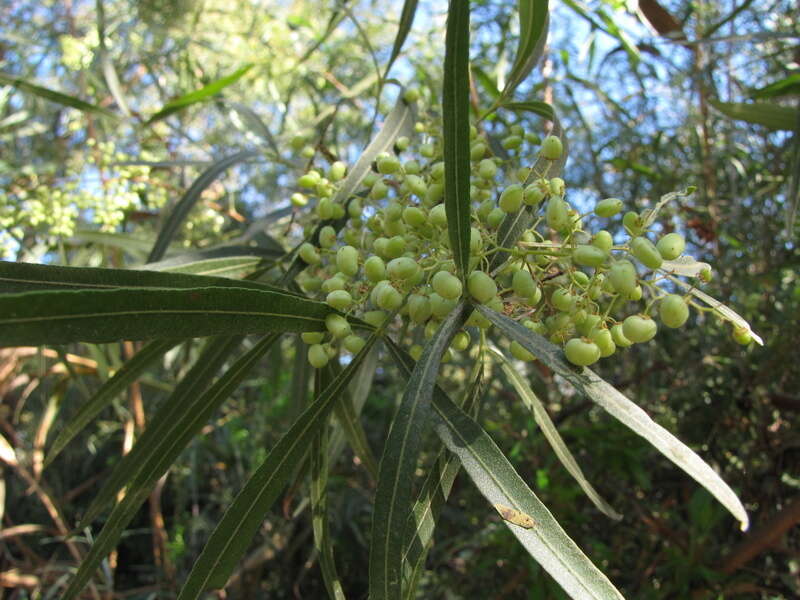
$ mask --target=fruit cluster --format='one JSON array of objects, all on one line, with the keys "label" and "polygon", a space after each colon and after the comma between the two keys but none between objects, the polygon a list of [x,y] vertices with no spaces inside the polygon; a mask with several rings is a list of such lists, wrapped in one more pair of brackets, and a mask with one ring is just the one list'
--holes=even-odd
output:
[{"label": "fruit cluster", "polygon": [[[379,154],[361,189],[343,205],[334,200],[338,183],[346,176],[346,165],[334,161],[325,173],[312,169],[300,176],[291,202],[301,207],[316,196],[315,214],[305,229],[309,239],[318,226],[317,244],[303,243],[298,252],[307,267],[298,280],[303,289],[338,310],[379,326],[392,311],[399,311],[402,334],[417,343],[431,336],[463,296],[510,316],[562,346],[569,362],[588,366],[622,348],[653,339],[660,323],[669,328],[681,327],[689,318],[689,297],[667,292],[656,284],[668,275],[660,270],[664,262],[681,257],[686,244],[681,234],[667,233],[654,242],[648,237],[648,219],[632,211],[621,215],[625,203],[617,198],[601,199],[590,213],[580,214],[568,202],[564,180],[547,173],[563,153],[561,140],[553,134],[541,139],[514,125],[500,142],[505,157],[493,155],[488,137],[471,126],[471,188],[470,271],[463,280],[458,276],[450,247],[446,209],[443,202],[445,166],[442,157],[441,128],[433,121],[416,123],[419,144],[399,137],[392,153]],[[310,363],[319,369],[342,349],[355,354],[365,341],[352,332],[347,320],[336,313],[327,319],[327,332],[304,333]],[[498,245],[498,233],[504,220],[525,209],[534,219],[512,248]],[[452,350],[465,350],[470,344],[469,328],[489,329],[491,323],[475,310],[451,344]],[[531,156],[535,151],[542,159],[538,171],[518,166],[523,154]],[[509,349],[516,358],[530,361],[535,357],[514,341]],[[508,257],[502,265],[492,270],[492,259],[498,252]],[[588,218],[601,226],[592,234],[583,228]],[[423,349],[415,342],[409,351],[416,359]],[[346,218],[345,226],[337,231],[332,224]],[[630,309],[631,302],[644,303],[643,308]]]}]

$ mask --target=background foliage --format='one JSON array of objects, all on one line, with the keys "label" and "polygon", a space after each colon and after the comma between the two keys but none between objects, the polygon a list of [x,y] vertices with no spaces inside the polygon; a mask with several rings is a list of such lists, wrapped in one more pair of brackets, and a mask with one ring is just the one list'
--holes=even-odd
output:
[{"label": "background foliage", "polygon": [[[601,516],[555,458],[528,412],[499,373],[488,380],[480,421],[576,542],[629,598],[733,597],[788,598],[799,596],[797,523],[800,518],[797,424],[800,293],[795,221],[798,163],[798,27],[793,2],[551,2],[550,36],[540,69],[521,83],[516,98],[547,101],[557,109],[571,147],[565,177],[578,207],[610,195],[625,199],[627,209],[641,210],[666,193],[694,184],[699,192],[668,206],[676,218],[661,221],[686,235],[692,255],[715,265],[709,293],[735,307],[765,339],[765,346],[739,347],[713,318],[670,332],[598,368],[598,372],[704,457],[738,493],[751,513],[754,526],[743,536],[713,498],[638,438],[608,418],[543,367],[539,394],[588,477],[624,519],[620,524]],[[173,206],[187,196],[199,198],[167,250],[202,249],[222,243],[292,246],[301,239],[288,198],[309,161],[299,152],[304,145],[352,164],[391,108],[397,88],[379,84],[392,51],[402,7],[374,2],[320,3],[130,2],[5,2],[0,37],[0,247],[6,260],[82,266],[130,267],[144,263]],[[2,582],[13,598],[58,597],[87,547],[84,537],[63,538],[83,515],[109,473],[201,350],[200,344],[180,343],[123,393],[44,470],[44,452],[94,390],[138,350],[132,343],[1,349],[3,493]],[[130,598],[173,597],[236,493],[310,400],[304,346],[287,334],[210,419],[151,494],[102,568],[99,581]],[[563,597],[559,587],[523,550],[462,474],[441,514],[418,596],[428,598],[482,597],[489,589],[496,598]],[[229,583],[232,597],[325,597],[302,472],[282,495]],[[364,597],[375,474],[367,458],[346,448],[333,463],[327,500],[339,574],[349,597]],[[475,104],[485,109],[503,91],[517,45],[518,21],[508,3],[487,1],[472,4],[471,85]],[[403,51],[388,75],[435,96],[441,87],[446,7],[422,1]],[[361,415],[368,446],[379,458],[404,380],[391,358],[378,367]],[[485,126],[490,134],[511,122],[541,132],[541,121],[534,114],[501,112]],[[202,190],[191,184],[210,171]]]}]

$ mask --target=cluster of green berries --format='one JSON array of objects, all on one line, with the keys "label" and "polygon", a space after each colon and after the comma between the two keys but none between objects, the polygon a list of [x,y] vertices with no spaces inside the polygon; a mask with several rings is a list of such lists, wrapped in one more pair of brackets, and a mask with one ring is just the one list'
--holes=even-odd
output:
[{"label": "cluster of green berries", "polygon": [[[378,327],[393,311],[399,311],[399,330],[410,339],[412,356],[418,359],[425,341],[463,297],[512,317],[530,329],[563,346],[567,360],[583,367],[633,344],[647,342],[656,335],[659,323],[669,328],[680,328],[690,316],[690,297],[664,291],[658,283],[671,277],[662,265],[681,256],[686,244],[681,234],[669,233],[652,242],[646,217],[631,211],[620,216],[625,204],[618,198],[601,199],[590,213],[580,214],[568,202],[564,179],[546,175],[563,151],[561,139],[553,135],[541,139],[513,125],[501,142],[507,158],[492,155],[487,137],[471,126],[471,218],[469,271],[462,279],[457,272],[450,246],[444,196],[444,169],[441,128],[431,121],[416,124],[417,144],[404,137],[397,139],[393,152],[377,156],[372,171],[364,178],[362,188],[344,203],[336,202],[337,183],[346,176],[346,165],[334,161],[325,173],[312,169],[297,179],[298,192],[291,198],[295,205],[305,205],[311,196],[316,198],[315,212],[306,228],[307,240],[318,227],[318,243],[302,243],[298,255],[308,265],[298,281],[304,290],[341,312],[352,314]],[[304,333],[310,364],[321,368],[342,349],[355,354],[365,343],[339,314],[328,317],[327,332]],[[498,234],[505,219],[523,210],[531,212],[533,222],[511,249],[498,246]],[[491,323],[474,310],[443,359],[470,346],[470,328],[490,329]],[[530,153],[535,145],[545,167],[540,173],[518,165],[526,148]],[[534,356],[514,341],[509,350],[519,360],[533,360]],[[492,269],[492,258],[499,252],[508,257],[500,267]],[[583,221],[588,218],[598,225],[594,234],[584,230]],[[644,304],[644,308],[632,309],[630,303]],[[333,225],[344,220],[346,224],[338,230]]]}]

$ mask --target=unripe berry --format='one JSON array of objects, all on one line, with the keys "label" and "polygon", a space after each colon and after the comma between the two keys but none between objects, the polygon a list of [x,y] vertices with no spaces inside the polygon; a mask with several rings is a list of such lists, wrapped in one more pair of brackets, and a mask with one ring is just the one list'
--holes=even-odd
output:
[{"label": "unripe berry", "polygon": [[346,275],[351,277],[356,275],[358,271],[358,250],[351,246],[347,245],[342,247],[337,251],[336,260],[337,268]]},{"label": "unripe berry", "polygon": [[403,221],[411,227],[416,228],[423,226],[426,222],[426,214],[420,209],[413,206],[409,206],[404,209],[402,215]]},{"label": "unripe berry", "polygon": [[429,296],[432,314],[436,317],[443,318],[450,314],[457,304],[457,299],[447,299],[434,292]]},{"label": "unripe berry", "polygon": [[334,218],[335,214],[335,210],[333,202],[327,198],[322,198],[318,203],[316,209],[317,214],[321,220],[329,220]]},{"label": "unripe berry", "polygon": [[600,266],[606,261],[606,254],[602,249],[592,245],[578,245],[571,255],[574,262],[580,265],[595,268]]},{"label": "unripe berry", "polygon": [[405,182],[409,190],[417,196],[421,198],[424,197],[427,190],[427,187],[423,178],[417,175],[411,174],[405,176]]},{"label": "unripe berry", "polygon": [[413,259],[406,257],[400,257],[390,261],[387,265],[386,272],[391,279],[396,280],[406,280],[414,276],[419,269],[418,264]]},{"label": "unripe berry", "polygon": [[435,205],[440,201],[443,196],[444,188],[444,184],[435,181],[428,186],[423,202],[426,207],[430,207]]},{"label": "unripe berry", "polygon": [[421,145],[419,149],[420,155],[426,158],[430,158],[434,157],[435,153],[435,145],[428,143]]},{"label": "unripe berry", "polygon": [[409,138],[406,136],[399,136],[395,142],[394,147],[398,152],[402,152],[408,149],[410,142]]},{"label": "unripe berry", "polygon": [[310,243],[306,242],[301,245],[298,251],[298,254],[302,260],[311,265],[317,264],[321,262],[321,258],[317,252],[316,248]]},{"label": "unripe berry", "polygon": [[308,350],[307,357],[310,364],[315,368],[322,368],[326,366],[329,361],[329,356],[321,344],[315,344],[310,346]]},{"label": "unripe berry", "polygon": [[526,205],[532,206],[536,206],[542,202],[549,192],[549,188],[545,188],[539,181],[532,183],[525,188],[523,196],[523,200]]},{"label": "unripe berry", "polygon": [[312,170],[298,178],[297,183],[299,186],[308,189],[314,189],[321,178],[320,174],[316,170]]},{"label": "unripe berry", "polygon": [[683,236],[677,233],[669,233],[659,239],[656,245],[656,247],[663,259],[668,260],[673,260],[679,257],[684,251],[686,244]]},{"label": "unripe berry", "polygon": [[430,174],[433,179],[439,181],[444,178],[445,171],[445,167],[444,162],[439,161],[433,164],[430,169]]},{"label": "unripe berry", "polygon": [[322,342],[324,338],[324,332],[305,332],[301,334],[301,338],[303,342],[310,345],[314,344],[318,344]]},{"label": "unripe berry", "polygon": [[290,200],[293,206],[300,207],[306,206],[308,203],[308,198],[304,195],[298,192],[291,194]]},{"label": "unripe berry", "polygon": [[572,363],[578,366],[588,366],[598,361],[601,355],[600,349],[594,342],[587,338],[572,338],[566,344],[564,350],[566,358]]},{"label": "unripe berry", "polygon": [[533,361],[537,358],[533,354],[516,341],[512,341],[510,345],[510,352],[516,359],[527,362]]},{"label": "unripe berry", "polygon": [[512,213],[516,212],[521,208],[523,199],[523,187],[519,184],[512,184],[505,189],[502,193],[499,200],[499,205],[502,210],[507,213]]},{"label": "unripe berry", "polygon": [[623,225],[627,232],[632,236],[640,236],[645,230],[644,223],[640,215],[632,211],[628,211],[623,217]]},{"label": "unripe berry", "polygon": [[470,342],[470,337],[468,332],[464,331],[459,331],[454,337],[451,343],[452,348],[458,351],[462,351],[466,350],[469,346]]},{"label": "unripe berry", "polygon": [[577,299],[570,291],[564,288],[560,288],[554,292],[551,297],[551,302],[556,309],[563,312],[570,313],[575,311]]},{"label": "unripe berry", "polygon": [[339,181],[345,177],[346,171],[346,166],[344,162],[340,161],[336,161],[331,164],[328,175],[330,180],[335,182]]},{"label": "unripe berry", "polygon": [[735,342],[741,345],[749,345],[752,341],[752,336],[749,330],[743,327],[735,327],[732,333],[732,336]]},{"label": "unripe berry", "polygon": [[597,216],[603,218],[609,218],[619,213],[623,209],[624,205],[623,200],[616,198],[608,198],[597,203],[594,211]]},{"label": "unripe berry", "polygon": [[497,171],[497,165],[493,160],[489,159],[484,159],[479,163],[478,172],[480,177],[484,179],[492,179],[495,175]]},{"label": "unripe berry", "polygon": [[356,335],[349,335],[344,339],[343,344],[344,348],[349,352],[354,355],[358,354],[363,348],[366,343],[364,339]]},{"label": "unripe berry", "polygon": [[420,91],[416,88],[413,87],[406,90],[403,95],[403,99],[407,104],[412,104],[418,101],[420,97]]},{"label": "unripe berry", "polygon": [[613,355],[617,349],[611,333],[607,328],[598,328],[591,332],[589,337],[597,346],[600,350],[600,356],[604,358]]},{"label": "unripe berry", "polygon": [[336,240],[337,234],[334,228],[330,226],[325,226],[320,229],[319,235],[319,243],[322,248],[331,248],[335,244]]},{"label": "unripe berry", "polygon": [[497,286],[493,279],[487,274],[482,271],[476,270],[471,272],[467,280],[467,284],[468,290],[472,297],[480,303],[485,304],[491,300],[497,293]]},{"label": "unripe berry", "polygon": [[561,196],[552,196],[547,203],[546,214],[546,220],[549,227],[557,231],[562,231],[569,227],[570,223],[568,212],[569,206]]},{"label": "unripe berry", "polygon": [[429,213],[429,219],[432,224],[438,227],[443,227],[447,225],[446,209],[444,204],[439,204],[431,209]]},{"label": "unripe berry", "polygon": [[580,321],[576,320],[576,329],[581,335],[590,337],[593,331],[599,327],[602,322],[602,316],[595,314],[588,314],[585,318]]},{"label": "unripe berry", "polygon": [[626,338],[635,343],[641,343],[646,342],[653,338],[657,331],[657,324],[653,319],[645,315],[631,315],[624,320],[623,325],[623,333]]},{"label": "unripe berry", "polygon": [[499,207],[494,207],[489,213],[486,218],[486,224],[490,229],[494,229],[498,228],[503,221],[505,217],[506,213]]},{"label": "unripe berry", "polygon": [[386,247],[386,255],[390,258],[396,258],[401,256],[405,250],[406,246],[406,240],[401,236],[397,235],[388,240]]},{"label": "unripe berry", "polygon": [[540,152],[543,157],[548,160],[557,160],[562,156],[563,150],[563,146],[561,140],[556,136],[550,135],[543,140]]},{"label": "unripe berry", "polygon": [[632,346],[634,342],[628,339],[624,334],[623,325],[622,323],[618,323],[613,326],[610,331],[611,331],[612,338],[616,345],[620,347],[627,347]]},{"label": "unripe berry", "polygon": [[488,330],[492,324],[487,318],[482,315],[477,311],[473,311],[466,321],[465,325],[469,327],[477,327],[484,330]]},{"label": "unripe berry", "polygon": [[385,221],[396,221],[401,219],[402,215],[403,207],[396,201],[390,201],[382,211]]},{"label": "unripe berry", "polygon": [[388,194],[388,187],[383,181],[379,179],[373,185],[370,192],[370,198],[374,200],[379,200],[385,198]]},{"label": "unripe berry", "polygon": [[550,179],[548,183],[550,194],[554,196],[559,196],[563,197],[565,193],[565,183],[563,179],[559,177],[555,177]]},{"label": "unripe berry", "polygon": [[422,346],[417,344],[413,344],[409,350],[409,353],[413,360],[418,361],[422,354],[423,350]]},{"label": "unripe berry", "polygon": [[625,296],[631,293],[635,288],[637,284],[637,275],[635,267],[630,261],[624,260],[620,260],[613,264],[608,274],[608,280],[615,291]]},{"label": "unripe berry", "polygon": [[512,279],[512,287],[516,295],[525,298],[529,298],[535,295],[538,288],[531,275],[527,270],[522,269],[515,272]]},{"label": "unripe berry", "polygon": [[365,312],[362,317],[364,321],[376,328],[381,326],[385,321],[388,316],[386,312],[379,310],[374,310]]},{"label": "unripe berry", "polygon": [[406,227],[402,220],[385,220],[383,229],[385,234],[388,236],[401,236],[406,233]]},{"label": "unripe berry", "polygon": [[410,296],[408,303],[408,314],[412,322],[419,324],[425,323],[431,316],[432,312],[430,300],[426,297],[418,294],[414,294]]},{"label": "unripe berry", "polygon": [[344,311],[352,305],[353,300],[349,292],[342,290],[334,290],[327,294],[326,299],[327,304],[338,310]]},{"label": "unripe berry", "polygon": [[643,293],[642,286],[637,284],[633,290],[628,294],[627,299],[633,301],[638,301],[642,299]]},{"label": "unripe berry", "polygon": [[521,167],[516,170],[516,176],[518,180],[523,183],[527,180],[531,170],[529,167]]},{"label": "unripe berry", "polygon": [[516,135],[512,135],[503,139],[501,142],[502,147],[507,150],[511,150],[516,149],[520,147],[523,141],[521,137]]},{"label": "unripe berry", "polygon": [[604,230],[600,230],[592,237],[591,244],[596,247],[601,249],[605,254],[608,254],[613,246],[613,239],[611,235],[608,231]]},{"label": "unripe berry", "polygon": [[676,294],[669,294],[660,301],[659,314],[662,323],[670,328],[678,328],[685,324],[689,316],[689,310],[688,306],[682,297]]},{"label": "unripe berry", "polygon": [[364,262],[364,272],[368,280],[375,283],[385,279],[385,275],[386,269],[384,261],[379,256],[371,256]]},{"label": "unripe berry", "polygon": [[461,281],[455,276],[445,271],[439,271],[432,277],[431,284],[435,292],[445,299],[456,299],[460,297],[463,291]]},{"label": "unripe berry", "polygon": [[400,161],[395,157],[385,153],[377,158],[376,164],[378,172],[382,174],[389,174],[394,173],[400,170]]},{"label": "unripe berry", "polygon": [[479,253],[483,247],[483,242],[480,230],[474,227],[471,227],[470,232],[470,253],[474,255]]},{"label": "unripe berry", "polygon": [[393,311],[397,309],[401,306],[403,300],[402,296],[394,287],[387,283],[387,285],[382,288],[376,299],[376,303],[379,308],[388,311]]},{"label": "unripe berry", "polygon": [[487,148],[485,144],[481,142],[476,142],[471,145],[470,150],[470,160],[475,161],[482,159],[486,152]]},{"label": "unripe berry", "polygon": [[329,314],[326,318],[325,323],[328,330],[333,336],[335,338],[343,338],[351,333],[351,328],[349,323],[343,316],[336,314]]},{"label": "unripe berry", "polygon": [[651,241],[644,237],[636,237],[631,240],[629,244],[633,254],[642,264],[649,268],[654,270],[659,268],[663,261],[662,256]]}]

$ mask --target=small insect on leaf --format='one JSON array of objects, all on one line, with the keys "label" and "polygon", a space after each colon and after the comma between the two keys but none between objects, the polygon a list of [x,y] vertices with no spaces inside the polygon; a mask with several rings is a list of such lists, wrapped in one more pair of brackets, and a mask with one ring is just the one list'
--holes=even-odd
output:
[{"label": "small insect on leaf", "polygon": [[495,508],[503,519],[521,527],[527,529],[533,528],[536,523],[532,517],[525,513],[501,504],[494,504]]}]

